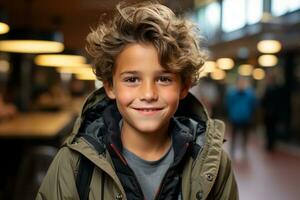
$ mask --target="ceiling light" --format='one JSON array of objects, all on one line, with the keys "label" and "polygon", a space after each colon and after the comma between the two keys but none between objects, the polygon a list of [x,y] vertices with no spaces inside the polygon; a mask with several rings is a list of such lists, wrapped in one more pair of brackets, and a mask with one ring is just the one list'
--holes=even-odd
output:
[{"label": "ceiling light", "polygon": [[[92,67],[60,67],[62,68],[57,68],[57,71],[60,73],[75,74],[93,74],[93,70]],[[87,66],[89,66],[88,64]]]},{"label": "ceiling light", "polygon": [[224,71],[220,69],[216,69],[215,71],[210,74],[212,79],[217,80],[221,80],[225,79],[226,75],[225,71]]},{"label": "ceiling light", "polygon": [[271,67],[277,65],[278,61],[278,58],[274,55],[261,55],[258,59],[259,66],[260,65],[266,67]]},{"label": "ceiling light", "polygon": [[244,65],[240,65],[238,69],[238,71],[239,75],[244,76],[249,76],[251,75],[253,70],[253,66],[249,64],[242,64]]},{"label": "ceiling light", "polygon": [[0,41],[0,51],[10,52],[21,53],[55,53],[63,51],[64,47],[64,45],[60,42],[55,41],[37,40],[4,40]]},{"label": "ceiling light", "polygon": [[8,32],[9,32],[10,28],[9,28],[8,24],[4,23],[5,22],[0,22],[0,34],[4,34]]},{"label": "ceiling light", "polygon": [[252,75],[255,80],[261,80],[265,78],[265,71],[264,70],[260,68],[257,68],[253,70],[253,74]]},{"label": "ceiling light", "polygon": [[96,80],[96,76],[93,74],[76,74],[76,78],[80,80],[94,80],[95,81]]},{"label": "ceiling light", "polygon": [[218,58],[216,62],[218,67],[221,69],[226,70],[232,69],[234,66],[234,61],[230,58]]},{"label": "ceiling light", "polygon": [[260,41],[257,45],[257,48],[259,52],[264,53],[276,53],[280,51],[281,49],[281,43],[279,41],[275,40],[264,40]]},{"label": "ceiling light", "polygon": [[204,65],[203,66],[203,71],[201,68],[202,72],[210,73],[213,72],[216,68],[216,62],[214,61],[206,61]]},{"label": "ceiling light", "polygon": [[78,55],[74,55],[58,54],[48,54],[46,55],[40,55],[36,56],[34,60],[35,64],[40,66],[55,67],[88,67],[91,65],[86,64],[86,58],[82,56]]},{"label": "ceiling light", "polygon": [[0,42],[0,51],[16,53],[29,53],[33,54],[38,53],[58,53],[64,51],[63,36],[61,32],[39,31],[33,31],[29,29],[26,29],[14,29],[10,30],[8,34],[5,34]]}]

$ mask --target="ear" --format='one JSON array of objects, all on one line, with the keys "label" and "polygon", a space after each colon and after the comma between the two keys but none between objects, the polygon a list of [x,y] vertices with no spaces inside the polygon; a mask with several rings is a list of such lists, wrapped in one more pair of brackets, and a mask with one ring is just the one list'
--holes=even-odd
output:
[{"label": "ear", "polygon": [[110,99],[114,99],[116,98],[115,95],[113,88],[113,83],[112,83],[108,81],[103,81],[103,86],[107,95]]},{"label": "ear", "polygon": [[188,94],[189,90],[191,86],[191,84],[184,84],[181,89],[180,94],[180,99],[184,99]]}]

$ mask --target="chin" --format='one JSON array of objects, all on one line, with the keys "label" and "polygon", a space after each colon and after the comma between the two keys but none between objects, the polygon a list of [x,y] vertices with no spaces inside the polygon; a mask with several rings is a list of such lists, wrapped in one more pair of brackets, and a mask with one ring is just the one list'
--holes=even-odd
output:
[{"label": "chin", "polygon": [[140,124],[135,126],[135,127],[139,132],[146,133],[157,133],[161,132],[161,130],[165,128],[165,124],[158,124],[147,122],[149,123],[145,122],[147,123]]}]

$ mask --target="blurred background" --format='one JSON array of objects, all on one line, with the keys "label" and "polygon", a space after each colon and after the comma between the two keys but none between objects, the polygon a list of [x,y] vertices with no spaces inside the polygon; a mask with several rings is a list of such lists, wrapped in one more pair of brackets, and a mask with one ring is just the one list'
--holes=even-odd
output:
[{"label": "blurred background", "polygon": [[[200,73],[201,82],[190,90],[205,105],[211,117],[222,119],[227,123],[224,147],[231,157],[239,187],[240,199],[244,200],[251,199],[294,200],[299,199],[300,193],[300,55],[300,0],[160,0],[175,12],[191,20],[199,26],[203,37],[202,46],[208,50],[208,60]],[[86,37],[91,27],[95,27],[100,21],[109,18],[118,0],[0,0],[0,155],[1,159],[0,170],[0,199],[33,199],[51,161],[65,137],[71,133],[74,122],[80,111],[83,101],[90,92],[102,86],[102,82],[96,81],[91,69],[90,60],[85,51]]]}]

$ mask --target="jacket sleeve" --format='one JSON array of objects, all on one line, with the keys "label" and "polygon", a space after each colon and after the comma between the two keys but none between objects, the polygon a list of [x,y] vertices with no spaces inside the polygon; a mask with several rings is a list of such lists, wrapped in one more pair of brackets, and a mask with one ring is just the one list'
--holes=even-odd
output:
[{"label": "jacket sleeve", "polygon": [[223,150],[221,157],[220,166],[218,174],[213,190],[212,195],[213,195],[213,199],[222,200],[237,200],[239,199],[237,183],[236,182],[231,163],[231,161],[226,153]]},{"label": "jacket sleeve", "polygon": [[70,199],[75,200],[79,199],[76,187],[75,180],[75,173],[76,165],[78,162],[78,155],[66,147],[63,147],[57,154],[52,162],[42,183],[36,196],[36,200],[60,200],[65,199],[63,200]]}]

